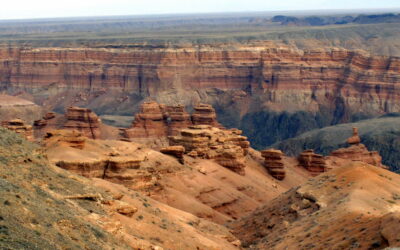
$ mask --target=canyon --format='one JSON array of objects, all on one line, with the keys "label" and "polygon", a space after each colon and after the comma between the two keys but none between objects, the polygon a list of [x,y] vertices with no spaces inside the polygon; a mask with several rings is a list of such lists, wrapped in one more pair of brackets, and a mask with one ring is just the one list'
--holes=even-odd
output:
[{"label": "canyon", "polygon": [[277,16],[257,13],[173,16],[74,18],[0,22],[0,249],[140,249],[147,250],[188,249],[192,250],[247,249],[388,249],[400,247],[400,170],[400,99],[399,14],[362,15]]},{"label": "canyon", "polygon": [[[0,75],[1,89],[10,94],[24,96],[50,110],[62,113],[69,106],[79,106],[89,108],[101,115],[131,115],[138,112],[140,104],[144,101],[155,101],[169,105],[186,105],[190,110],[200,103],[208,103],[214,106],[219,116],[219,121],[226,127],[237,127],[244,131],[255,147],[262,148],[281,140],[296,136],[311,129],[400,111],[399,91],[400,73],[400,59],[396,57],[371,56],[361,51],[350,51],[342,49],[319,49],[302,51],[294,47],[270,42],[254,42],[247,44],[227,44],[199,45],[188,47],[181,46],[147,47],[143,45],[132,48],[25,48],[13,47],[0,49]],[[296,121],[301,121],[295,126]]]}]

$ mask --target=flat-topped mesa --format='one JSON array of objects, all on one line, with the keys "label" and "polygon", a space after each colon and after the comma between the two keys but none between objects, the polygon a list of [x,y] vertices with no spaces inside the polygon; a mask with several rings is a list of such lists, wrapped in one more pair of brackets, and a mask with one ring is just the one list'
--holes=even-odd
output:
[{"label": "flat-topped mesa", "polygon": [[239,136],[240,132],[235,130],[235,131],[224,130],[207,125],[193,125],[186,129],[182,129],[179,136],[173,136],[169,137],[171,145],[177,146],[179,145],[184,147],[186,153],[190,156],[213,160],[222,166],[227,168],[241,175],[245,175],[245,165],[244,163],[246,151],[248,150],[248,143],[244,142],[245,137]]},{"label": "flat-topped mesa", "polygon": [[347,143],[351,145],[357,145],[361,143],[361,138],[359,137],[358,128],[354,127],[353,130],[353,136],[347,139]]},{"label": "flat-topped mesa", "polygon": [[223,128],[223,127],[217,120],[217,116],[215,110],[211,105],[207,104],[200,104],[194,107],[194,112],[192,115],[192,121],[194,125],[208,125],[219,128]]},{"label": "flat-topped mesa", "polygon": [[165,111],[166,111],[168,127],[168,135],[173,136],[179,135],[179,131],[192,125],[191,117],[189,113],[187,113],[184,106],[182,105],[178,105],[174,106],[166,106]]},{"label": "flat-topped mesa", "polygon": [[265,161],[264,162],[266,168],[271,176],[278,180],[283,180],[285,177],[285,171],[284,167],[283,158],[282,158],[284,155],[282,151],[273,149],[269,149],[261,151],[262,157],[264,157]]},{"label": "flat-topped mesa", "polygon": [[328,171],[328,169],[325,158],[324,156],[317,154],[312,150],[306,150],[298,156],[299,165],[305,168],[306,169],[310,172],[312,176],[317,176],[322,173]]},{"label": "flat-topped mesa", "polygon": [[65,116],[67,120],[63,127],[65,129],[72,130],[76,130],[82,133],[82,135],[92,139],[99,139],[101,135],[100,128],[101,119],[93,112],[90,109],[77,107],[69,107],[66,112]]},{"label": "flat-topped mesa", "polygon": [[34,141],[33,129],[31,125],[26,125],[24,121],[20,119],[12,119],[14,120],[7,121],[3,121],[1,122],[1,126],[8,129],[20,134],[29,141]]},{"label": "flat-topped mesa", "polygon": [[166,137],[168,134],[168,127],[166,121],[165,106],[161,104],[154,102],[146,102],[141,105],[140,113],[136,114],[131,128],[125,130],[125,137],[135,139],[142,138],[146,139],[155,138]]}]

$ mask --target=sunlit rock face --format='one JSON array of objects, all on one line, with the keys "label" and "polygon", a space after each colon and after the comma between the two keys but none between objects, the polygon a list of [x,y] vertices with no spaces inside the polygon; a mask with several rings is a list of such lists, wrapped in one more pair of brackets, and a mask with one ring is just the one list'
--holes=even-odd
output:
[{"label": "sunlit rock face", "polygon": [[[182,104],[191,108],[200,103],[213,104],[224,126],[241,128],[254,144],[259,147],[290,137],[311,129],[387,113],[400,111],[400,59],[395,57],[370,56],[362,52],[338,49],[305,51],[271,44],[256,43],[258,44],[219,44],[190,47],[158,48],[140,47],[128,49],[90,48],[38,48],[30,49],[12,48],[0,49],[0,85],[12,94],[21,91],[32,93],[36,102],[52,109],[63,111],[65,107],[76,106],[87,107],[99,114],[131,114],[138,111],[140,102],[150,98],[166,105]],[[300,120],[301,125],[294,127],[290,125]]]}]

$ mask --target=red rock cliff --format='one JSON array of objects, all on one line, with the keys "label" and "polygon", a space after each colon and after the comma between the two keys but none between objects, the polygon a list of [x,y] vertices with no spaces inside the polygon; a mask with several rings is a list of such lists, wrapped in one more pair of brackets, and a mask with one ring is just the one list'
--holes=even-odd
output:
[{"label": "red rock cliff", "polygon": [[372,57],[363,53],[337,49],[329,51],[320,50],[304,51],[282,47],[274,48],[270,45],[254,44],[252,45],[205,45],[196,47],[151,49],[146,47],[127,49],[85,48],[38,48],[34,49],[8,48],[0,49],[0,81],[9,93],[21,90],[33,93],[38,103],[53,107],[81,106],[110,107],[117,111],[132,112],[142,99],[150,96],[159,102],[171,105],[178,103],[191,106],[201,102],[212,104],[220,103],[224,109],[234,103],[238,103],[236,114],[241,117],[248,112],[256,110],[320,112],[323,108],[346,122],[354,113],[364,113],[374,115],[400,111],[400,58],[392,57]]}]

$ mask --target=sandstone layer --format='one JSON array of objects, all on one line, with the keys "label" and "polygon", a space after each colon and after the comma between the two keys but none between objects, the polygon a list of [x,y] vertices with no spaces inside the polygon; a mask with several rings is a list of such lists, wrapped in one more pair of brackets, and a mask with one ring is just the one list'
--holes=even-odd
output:
[{"label": "sandstone layer", "polygon": [[183,156],[185,152],[185,148],[182,146],[171,146],[163,148],[160,151],[161,153],[174,156],[175,157],[179,160],[180,163],[184,164],[184,158]]},{"label": "sandstone layer", "polygon": [[300,165],[305,168],[312,173],[313,176],[316,176],[324,172],[328,171],[328,168],[325,157],[321,155],[314,153],[314,150],[306,150],[298,156],[298,160]]},{"label": "sandstone layer", "polygon": [[174,106],[166,106],[167,119],[168,127],[168,135],[173,136],[175,136],[179,134],[180,130],[188,127],[193,124],[192,123],[190,114],[185,110],[185,106],[181,105],[178,105]]},{"label": "sandstone layer", "polygon": [[224,130],[207,125],[194,125],[186,129],[180,131],[180,136],[170,137],[170,144],[183,146],[188,155],[205,159],[212,159],[221,165],[239,174],[244,175],[245,171],[244,158],[246,154],[249,144],[244,144],[241,142],[247,142],[247,138],[242,136],[235,129],[234,131]]},{"label": "sandstone layer", "polygon": [[265,166],[268,170],[268,171],[275,179],[282,180],[285,178],[285,171],[284,164],[282,160],[283,155],[284,155],[282,151],[278,150],[270,149],[269,150],[265,150],[261,152],[261,153],[265,160]]},{"label": "sandstone layer", "polygon": [[116,139],[120,138],[120,133],[118,128],[109,126],[102,124],[101,119],[91,110],[86,108],[74,107],[69,107],[66,111],[64,115],[57,114],[53,112],[46,113],[41,119],[34,121],[35,135],[38,139],[42,138],[48,134],[46,133],[51,133],[55,130],[63,129],[64,130],[75,131],[79,133],[83,136],[87,138],[94,139]]},{"label": "sandstone layer", "polygon": [[329,155],[331,156],[343,159],[354,161],[358,161],[365,162],[365,163],[379,167],[382,167],[387,168],[382,165],[382,158],[377,151],[369,151],[366,146],[362,144],[357,144],[359,145],[353,145],[347,148],[342,148],[334,151]]},{"label": "sandstone layer", "polygon": [[167,117],[165,111],[165,105],[159,104],[155,102],[146,102],[141,105],[140,113],[136,114],[131,128],[124,130],[124,137],[131,139],[137,142],[147,144],[153,142],[156,144],[166,145],[165,141],[168,135],[168,130]]},{"label": "sandstone layer", "polygon": [[77,130],[83,134],[87,137],[92,139],[96,139],[100,138],[100,129],[99,127],[101,122],[99,117],[89,109],[76,107],[69,107],[65,115],[67,121],[64,125],[65,129],[73,130]]},{"label": "sandstone layer", "polygon": [[[70,106],[82,106],[93,108],[98,114],[131,113],[136,110],[143,99],[152,99],[168,105],[182,104],[193,108],[198,102],[213,104],[231,127],[242,126],[253,141],[259,137],[272,138],[261,143],[275,143],[279,138],[271,137],[271,128],[283,127],[281,132],[283,139],[293,136],[310,129],[353,120],[358,117],[373,116],[400,111],[400,58],[371,56],[361,51],[351,51],[339,49],[302,51],[297,49],[260,42],[251,44],[220,44],[183,47],[151,48],[146,46],[131,48],[0,48],[0,81],[8,93],[29,92],[34,96],[36,102],[50,108],[63,109]],[[263,125],[266,129],[260,132],[258,127],[254,135],[250,126],[255,124],[259,116],[258,112],[277,115],[299,115],[287,118],[307,120],[307,126],[291,127],[282,120],[266,119],[269,123]]]},{"label": "sandstone layer", "polygon": [[194,107],[194,112],[192,115],[192,120],[194,125],[209,125],[213,127],[223,128],[222,125],[218,123],[216,113],[214,109],[211,105],[205,104],[200,104]]},{"label": "sandstone layer", "polygon": [[182,129],[186,129],[193,124],[198,125],[207,125],[217,127],[223,129],[222,125],[218,123],[216,113],[212,105],[202,104],[197,105],[192,115],[186,112],[185,106],[181,105],[168,106],[154,102],[145,102],[141,105],[140,112],[136,114],[133,122],[131,128],[123,130],[123,135],[126,139],[157,148],[168,146],[168,136],[175,136],[179,135]]}]

